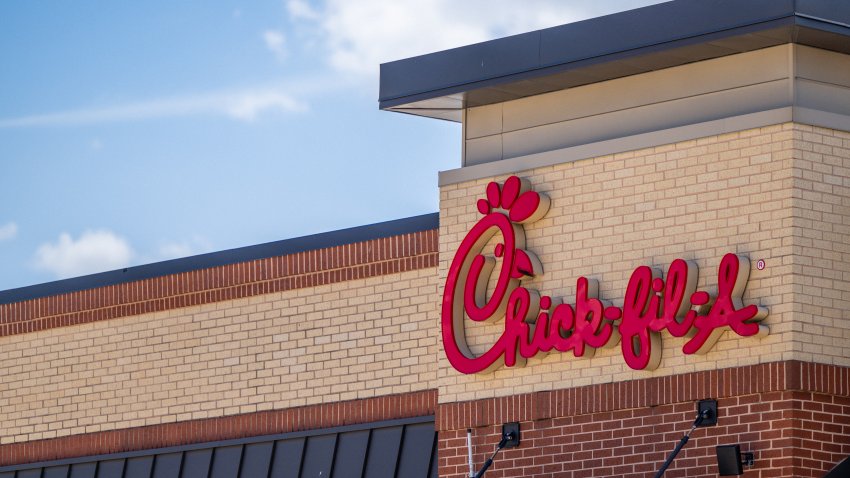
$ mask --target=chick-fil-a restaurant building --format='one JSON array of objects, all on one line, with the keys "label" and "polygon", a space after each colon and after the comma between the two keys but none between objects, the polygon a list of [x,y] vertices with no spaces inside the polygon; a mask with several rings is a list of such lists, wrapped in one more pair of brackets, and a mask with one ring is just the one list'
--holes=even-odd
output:
[{"label": "chick-fil-a restaurant building", "polygon": [[662,4],[381,65],[380,109],[462,123],[463,145],[458,168],[438,173],[438,213],[0,292],[0,478],[444,477],[795,477],[850,476],[850,307],[850,4],[835,0],[677,0]]}]

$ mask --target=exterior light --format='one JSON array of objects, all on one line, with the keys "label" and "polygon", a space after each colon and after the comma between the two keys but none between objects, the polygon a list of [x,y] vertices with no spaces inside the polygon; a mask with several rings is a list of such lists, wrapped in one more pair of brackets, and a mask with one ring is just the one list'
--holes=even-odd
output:
[{"label": "exterior light", "polygon": [[720,476],[733,476],[744,475],[743,466],[754,466],[754,454],[750,452],[741,453],[739,444],[733,445],[720,445],[716,447],[717,460],[718,464],[718,471]]}]

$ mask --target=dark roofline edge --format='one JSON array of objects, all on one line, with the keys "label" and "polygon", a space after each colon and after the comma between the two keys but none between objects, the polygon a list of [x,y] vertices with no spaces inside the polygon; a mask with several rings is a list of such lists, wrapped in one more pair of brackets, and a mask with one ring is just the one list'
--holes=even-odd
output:
[{"label": "dark roofline edge", "polygon": [[0,291],[0,305],[142,280],[157,277],[268,258],[325,248],[435,229],[439,228],[439,213],[430,213],[422,215],[293,238],[159,262],[17,288]]},{"label": "dark roofline edge", "polygon": [[[393,94],[380,94],[378,99],[379,109],[397,111],[392,108],[411,104],[416,102],[508,83],[536,78],[590,64],[621,60],[666,46],[674,46],[683,42],[690,43],[706,37],[735,35],[737,33],[747,33],[755,27],[767,27],[783,21],[790,21],[792,26],[819,29],[847,35],[850,24],[834,19],[808,13],[799,4],[799,0],[791,0],[792,7],[784,12],[758,18],[743,19],[738,23],[730,24],[718,29],[708,25],[691,31],[685,35],[669,37],[661,41],[631,45],[626,48],[594,55],[585,56],[568,61],[558,61],[539,64],[533,67],[516,65],[516,68],[491,75],[484,75],[455,82],[438,85],[418,91],[410,91]],[[591,23],[643,11],[647,12],[662,7],[680,2],[671,1],[567,24],[487,41],[451,49],[388,62],[381,65],[381,69],[403,67],[428,59],[447,58],[456,52],[485,47],[501,42],[509,42],[520,37]]]},{"label": "dark roofline edge", "polygon": [[[795,15],[785,15],[758,22],[740,25],[722,30],[705,32],[661,42],[644,44],[620,51],[585,57],[564,63],[556,62],[525,69],[518,69],[509,73],[468,81],[464,81],[422,92],[379,99],[379,109],[388,110],[420,101],[457,94],[488,87],[497,87],[502,84],[533,79],[573,69],[612,61],[625,60],[638,55],[653,52],[666,46],[679,46],[691,43],[699,43],[699,40],[708,37],[724,37],[738,33],[749,33],[758,27],[783,26],[784,21],[794,23]],[[818,21],[822,19],[809,19]],[[736,54],[732,51],[729,55]],[[423,109],[434,109],[425,107]]]}]

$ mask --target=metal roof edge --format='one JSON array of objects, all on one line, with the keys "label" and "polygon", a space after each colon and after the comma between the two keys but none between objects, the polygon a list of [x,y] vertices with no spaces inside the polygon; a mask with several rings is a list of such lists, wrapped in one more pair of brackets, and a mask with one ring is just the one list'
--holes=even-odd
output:
[{"label": "metal roof edge", "polygon": [[5,304],[130,282],[174,274],[307,251],[434,229],[439,228],[439,213],[431,213],[422,215],[293,238],[277,241],[137,266],[1,291],[0,292],[0,304]]},{"label": "metal roof edge", "polygon": [[[381,84],[378,101],[380,109],[400,111],[416,114],[417,103],[447,96],[486,90],[497,97],[484,104],[514,99],[509,94],[498,100],[499,87],[509,88],[516,83],[530,81],[595,64],[621,62],[625,65],[633,58],[649,54],[662,54],[683,46],[707,44],[713,41],[738,38],[763,32],[788,38],[774,38],[776,44],[797,42],[797,33],[801,30],[826,32],[850,37],[850,6],[836,6],[825,0],[676,0],[628,11],[476,44],[381,64]],[[744,51],[761,48],[741,42]],[[629,68],[623,68],[622,76],[630,76]],[[730,49],[726,55],[742,52]],[[474,100],[464,106],[477,106]],[[671,24],[671,17],[676,18],[681,20]],[[682,64],[695,60],[684,58]]]}]

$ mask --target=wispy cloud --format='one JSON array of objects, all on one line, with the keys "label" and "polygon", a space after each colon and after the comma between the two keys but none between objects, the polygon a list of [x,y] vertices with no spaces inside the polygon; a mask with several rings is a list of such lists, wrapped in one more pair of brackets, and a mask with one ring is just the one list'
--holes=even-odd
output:
[{"label": "wispy cloud", "polygon": [[259,91],[233,97],[227,103],[225,113],[232,118],[247,121],[251,121],[257,118],[261,114],[268,111],[295,112],[302,112],[307,110],[308,106],[304,103],[294,99],[286,93],[271,90],[267,91]]},{"label": "wispy cloud", "polygon": [[268,50],[274,54],[279,61],[285,59],[288,53],[286,49],[286,38],[282,32],[275,30],[265,30],[262,35],[263,40]]},{"label": "wispy cloud", "polygon": [[[266,48],[279,59],[286,57],[292,49],[316,41],[326,49],[327,65],[334,71],[324,71],[317,77],[309,78],[295,71],[290,83],[244,89],[175,96],[0,119],[0,128],[62,126],[202,115],[225,117],[240,121],[252,121],[269,112],[299,113],[308,109],[302,89],[309,88],[337,89],[364,79],[373,80],[378,74],[380,63],[568,22],[598,14],[603,7],[576,8],[576,3],[559,0],[466,0],[459,2],[452,0],[326,0],[314,2],[286,0],[286,12],[301,35],[298,44],[290,43],[282,31],[270,29],[259,34]],[[611,0],[619,8],[656,3],[662,0]]]},{"label": "wispy cloud", "polygon": [[194,236],[189,240],[165,242],[161,244],[157,252],[157,257],[149,262],[192,256],[212,251],[213,247],[210,241],[203,237],[199,236]]},{"label": "wispy cloud", "polygon": [[35,252],[33,264],[37,269],[46,271],[60,279],[113,270],[139,264],[144,264],[185,257],[209,252],[213,250],[212,242],[197,234],[186,240],[164,241],[151,251],[138,253],[127,239],[107,229],[85,230],[77,239],[67,232],[61,233],[56,240],[42,243]]},{"label": "wispy cloud", "polygon": [[287,10],[290,16],[295,19],[302,19],[315,20],[319,18],[319,13],[310,6],[310,4],[303,0],[289,0],[286,5],[287,6]]},{"label": "wispy cloud", "polygon": [[260,88],[231,92],[219,92],[200,95],[180,96],[101,107],[96,107],[11,118],[0,118],[0,128],[47,126],[58,126],[141,120],[157,118],[203,115],[216,115],[243,121],[255,120],[260,114],[272,111],[295,113],[306,111],[308,107],[306,103],[293,97],[283,86],[282,88]]},{"label": "wispy cloud", "polygon": [[133,249],[125,239],[108,230],[90,230],[84,232],[79,238],[75,239],[68,233],[62,233],[55,242],[43,243],[37,250],[35,254],[35,266],[39,269],[48,271],[58,278],[64,278],[111,270],[128,266],[134,255]]},{"label": "wispy cloud", "polygon": [[0,241],[12,240],[17,236],[18,230],[18,225],[14,222],[9,222],[4,225],[0,226]]}]

